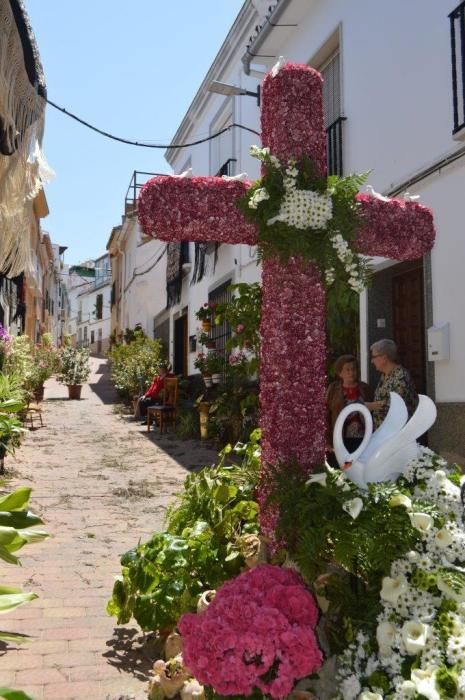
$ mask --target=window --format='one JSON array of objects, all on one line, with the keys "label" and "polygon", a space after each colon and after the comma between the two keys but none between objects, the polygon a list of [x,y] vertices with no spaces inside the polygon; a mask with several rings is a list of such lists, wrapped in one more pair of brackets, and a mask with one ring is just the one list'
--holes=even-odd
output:
[{"label": "window", "polygon": [[91,332],[91,338],[90,340],[91,344],[94,344],[95,340],[95,333],[93,329]]},{"label": "window", "polygon": [[[216,349],[224,352],[226,343],[231,337],[231,329],[229,325],[225,320],[219,325],[213,324],[209,335],[214,342],[215,340]],[[232,298],[232,292],[230,288],[231,284],[231,280],[228,281],[214,289],[209,294],[208,301],[211,303],[228,303]]]},{"label": "window", "polygon": [[342,176],[343,172],[343,138],[342,125],[346,118],[342,116],[341,91],[340,54],[338,49],[319,69],[322,75],[324,81],[323,86],[323,101],[324,125],[327,136],[327,148],[328,174]]},{"label": "window", "polygon": [[449,15],[450,22],[451,44],[452,78],[453,104],[453,135],[465,127],[465,0]]},{"label": "window", "polygon": [[84,336],[83,338],[84,344],[87,344],[88,340],[88,327],[86,326],[84,326]]},{"label": "window", "polygon": [[96,318],[97,320],[101,320],[103,316],[103,294],[97,294],[96,300],[95,311]]}]

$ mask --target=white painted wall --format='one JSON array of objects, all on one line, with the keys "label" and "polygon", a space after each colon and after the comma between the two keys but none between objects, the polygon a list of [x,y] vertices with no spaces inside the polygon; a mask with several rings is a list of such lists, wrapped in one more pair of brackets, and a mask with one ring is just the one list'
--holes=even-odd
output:
[{"label": "white painted wall", "polygon": [[[387,192],[442,156],[454,152],[463,144],[452,139],[452,97],[448,14],[458,4],[458,0],[392,0],[389,4],[367,0],[281,0],[286,9],[279,22],[299,25],[294,28],[273,29],[260,53],[282,55],[293,61],[314,64],[329,38],[339,27],[341,56],[343,111],[347,119],[344,125],[344,162],[346,172],[372,170],[369,181],[378,191]],[[464,250],[464,208],[462,203],[465,180],[465,158],[411,189],[421,196],[421,201],[434,209],[438,238],[432,254],[433,303],[434,322],[449,321],[451,325],[451,356],[448,362],[436,363],[436,400],[441,401],[465,401],[465,372],[461,369],[465,350],[465,325],[462,320],[461,301],[465,296],[465,277],[462,273]],[[255,90],[259,79],[244,74],[241,61],[250,35],[254,34],[257,19],[248,0],[203,82],[173,140],[178,143],[197,139],[212,131],[229,111],[233,121],[259,131],[259,112],[254,99],[245,96],[229,98],[207,92],[207,83],[213,79]],[[260,272],[250,255],[249,247],[222,245],[216,270],[194,286],[189,286],[190,276],[184,282],[181,304],[169,311],[170,318],[188,306],[189,336],[196,330],[195,312],[206,299],[210,290],[230,276],[233,282],[258,280]],[[165,315],[165,260],[129,288],[125,304],[125,323],[132,326],[137,322],[145,323],[146,332],[151,335],[154,316]],[[190,165],[194,175],[215,174],[219,148],[208,143],[195,147],[168,151],[167,155],[174,172],[180,173]],[[233,157],[237,158],[235,172],[247,171],[251,178],[258,176],[258,163],[248,155],[249,145],[260,141],[251,134],[235,129],[232,136]],[[127,285],[136,267],[140,270],[163,245],[155,242],[137,248],[136,235],[126,244]],[[257,59],[271,67],[276,59]],[[190,356],[190,372],[194,357]]]}]

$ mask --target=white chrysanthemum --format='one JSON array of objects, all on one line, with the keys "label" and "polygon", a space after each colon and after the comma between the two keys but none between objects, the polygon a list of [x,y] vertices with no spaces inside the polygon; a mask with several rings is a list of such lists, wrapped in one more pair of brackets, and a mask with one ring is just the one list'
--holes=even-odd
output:
[{"label": "white chrysanthemum", "polygon": [[280,210],[276,216],[268,220],[268,226],[276,222],[282,222],[301,230],[312,228],[317,230],[325,228],[328,222],[333,217],[332,206],[332,200],[330,196],[326,194],[321,194],[308,190],[288,189],[285,194],[281,202]]}]

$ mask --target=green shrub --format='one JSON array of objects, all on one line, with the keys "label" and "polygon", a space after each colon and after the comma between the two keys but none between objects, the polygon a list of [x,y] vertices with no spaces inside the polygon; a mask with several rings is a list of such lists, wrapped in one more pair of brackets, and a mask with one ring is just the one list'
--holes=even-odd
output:
[{"label": "green shrub", "polygon": [[[107,606],[107,612],[117,617],[118,624],[127,624],[133,615],[143,630],[163,631],[174,628],[182,612],[195,610],[199,595],[206,590],[216,588],[228,579],[238,574],[245,565],[238,538],[245,534],[256,534],[258,530],[258,506],[254,499],[259,470],[260,454],[258,443],[260,433],[257,429],[248,444],[238,444],[234,449],[228,446],[220,453],[219,463],[187,477],[184,490],[167,514],[165,531],[154,534],[150,540],[123,555],[121,562],[123,567],[122,574],[115,581],[112,597]],[[226,458],[235,454],[240,458],[240,463],[227,465]]]},{"label": "green shrub", "polygon": [[113,347],[109,355],[111,362],[112,379],[119,393],[124,399],[129,400],[143,393],[150,384],[157,372],[162,356],[161,340],[151,340],[139,334],[133,341],[125,345],[120,344]]}]

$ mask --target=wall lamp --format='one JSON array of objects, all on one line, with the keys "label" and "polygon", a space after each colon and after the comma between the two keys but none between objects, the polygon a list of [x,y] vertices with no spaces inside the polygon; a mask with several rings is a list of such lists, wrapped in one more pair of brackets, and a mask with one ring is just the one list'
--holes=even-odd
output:
[{"label": "wall lamp", "polygon": [[257,105],[260,106],[260,85],[257,86],[257,92],[253,92],[237,86],[227,84],[217,81],[211,81],[208,87],[208,91],[220,94],[229,96],[236,95],[245,95],[249,96],[256,97],[257,101]]}]

